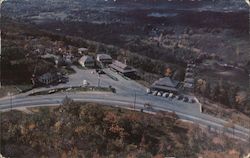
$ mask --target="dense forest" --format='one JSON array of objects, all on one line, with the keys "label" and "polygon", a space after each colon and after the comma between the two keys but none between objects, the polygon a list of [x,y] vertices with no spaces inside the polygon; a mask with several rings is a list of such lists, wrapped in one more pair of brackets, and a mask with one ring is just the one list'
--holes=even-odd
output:
[{"label": "dense forest", "polygon": [[107,106],[103,106],[92,103],[80,103],[72,101],[70,98],[65,98],[63,104],[57,107],[50,107],[32,108],[22,111],[1,112],[1,137],[1,153],[7,157],[64,157],[136,157],[145,158],[153,157],[161,158],[168,156],[192,158],[209,153],[213,155],[236,157],[243,154],[249,150],[246,143],[231,139],[222,134],[216,134],[212,132],[208,132],[208,129],[202,129],[197,125],[182,122],[178,118],[175,113],[165,113],[161,112],[156,115],[152,115],[143,113],[130,111],[118,108],[114,108]]}]

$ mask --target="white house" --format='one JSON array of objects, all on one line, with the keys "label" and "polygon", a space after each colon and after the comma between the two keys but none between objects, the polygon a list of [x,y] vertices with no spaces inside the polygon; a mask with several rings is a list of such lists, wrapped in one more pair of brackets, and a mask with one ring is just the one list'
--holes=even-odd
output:
[{"label": "white house", "polygon": [[112,57],[110,55],[106,54],[97,54],[96,60],[101,63],[105,65],[112,64]]},{"label": "white house", "polygon": [[86,48],[78,48],[78,53],[80,54],[84,54],[89,50]]},{"label": "white house", "polygon": [[80,65],[84,67],[94,67],[95,65],[95,61],[93,57],[91,56],[85,55],[81,57],[78,62],[79,62]]}]

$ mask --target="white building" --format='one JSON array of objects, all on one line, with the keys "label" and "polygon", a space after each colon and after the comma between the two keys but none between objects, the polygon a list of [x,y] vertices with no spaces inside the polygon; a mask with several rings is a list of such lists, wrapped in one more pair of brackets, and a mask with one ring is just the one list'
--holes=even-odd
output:
[{"label": "white building", "polygon": [[101,63],[105,65],[112,64],[112,57],[110,55],[106,54],[97,54],[97,56],[96,60]]},{"label": "white building", "polygon": [[86,56],[81,57],[78,62],[79,62],[80,65],[84,67],[94,67],[95,65],[95,61],[92,56],[84,55]]},{"label": "white building", "polygon": [[84,54],[89,50],[86,48],[79,48],[78,51],[79,54]]}]

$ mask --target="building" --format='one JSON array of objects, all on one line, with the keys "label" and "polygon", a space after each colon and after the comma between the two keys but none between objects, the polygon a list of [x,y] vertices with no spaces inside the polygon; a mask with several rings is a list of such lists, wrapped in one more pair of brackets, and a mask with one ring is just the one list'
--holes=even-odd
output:
[{"label": "building", "polygon": [[166,77],[162,78],[156,81],[151,85],[150,90],[153,91],[160,91],[167,92],[178,93],[179,90],[178,89],[180,85],[180,82],[175,80],[173,80],[169,77]]},{"label": "building", "polygon": [[58,77],[56,73],[48,72],[38,77],[38,80],[40,84],[48,85],[54,83],[58,81]]},{"label": "building", "polygon": [[112,57],[110,55],[106,54],[97,54],[96,60],[98,61],[96,62],[100,62],[98,63],[105,65],[103,66],[107,65],[112,64]]},{"label": "building", "polygon": [[119,73],[123,74],[125,76],[130,77],[134,77],[135,75],[136,70],[133,68],[119,61],[115,60],[112,64],[109,65],[110,67],[111,68]]},{"label": "building", "polygon": [[194,82],[195,82],[193,78],[185,78],[184,82],[187,83],[194,84]]},{"label": "building", "polygon": [[84,54],[89,50],[86,48],[78,48],[78,53],[80,54]]},{"label": "building", "polygon": [[86,67],[94,67],[95,65],[95,61],[93,57],[92,56],[84,55],[86,56],[82,56],[79,60],[80,61],[78,61],[81,66]]}]

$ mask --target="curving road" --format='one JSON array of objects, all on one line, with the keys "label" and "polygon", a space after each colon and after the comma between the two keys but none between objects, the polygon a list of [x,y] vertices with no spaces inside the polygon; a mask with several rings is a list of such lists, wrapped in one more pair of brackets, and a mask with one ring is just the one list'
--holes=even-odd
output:
[{"label": "curving road", "polygon": [[[29,92],[14,96],[0,99],[0,110],[7,110],[11,108],[30,107],[41,106],[45,106],[60,105],[65,97],[67,96],[76,101],[89,102],[93,102],[122,107],[123,108],[134,108],[137,110],[144,109],[144,104],[147,103],[152,104],[153,110],[148,113],[154,113],[157,111],[168,111],[175,112],[181,119],[193,122],[198,124],[203,127],[209,127],[209,130],[219,132],[223,132],[230,136],[246,141],[249,141],[250,134],[250,130],[245,128],[238,125],[234,125],[234,128],[229,128],[225,129],[224,127],[227,122],[223,120],[206,114],[200,113],[200,105],[197,103],[193,104],[191,103],[187,103],[174,99],[169,99],[161,97],[146,94],[146,88],[132,80],[125,79],[117,74],[111,72],[120,81],[115,81],[111,79],[106,76],[101,76],[101,86],[105,87],[111,85],[116,88],[116,93],[100,92],[93,92],[63,93],[59,93],[48,95],[33,96],[29,96],[30,92]],[[64,85],[59,85],[55,87],[66,87],[75,86],[79,85],[82,79],[86,79],[92,85],[96,85],[98,81],[97,80],[98,77],[90,71],[76,69],[77,73],[70,76],[70,82]],[[40,88],[33,91],[39,91],[50,88]]]},{"label": "curving road", "polygon": [[[84,93],[72,93],[62,94],[64,93],[50,95],[29,97],[21,96],[14,98],[13,97],[11,102],[10,98],[2,99],[0,102],[0,109],[5,110],[10,109],[11,103],[13,108],[24,107],[44,106],[59,105],[61,104],[66,95],[76,101],[89,102],[93,102],[123,107],[124,108],[133,108],[134,102],[134,98],[131,96],[120,96],[119,94],[107,93],[96,93],[86,92]],[[153,108],[153,112],[158,110],[163,111],[174,111],[181,119],[190,121],[201,125],[205,127],[209,127],[212,131],[223,131],[230,135],[231,137],[234,132],[234,137],[247,141],[249,140],[249,136],[250,130],[237,125],[235,125],[234,129],[230,128],[225,131],[224,125],[226,124],[226,121],[201,113],[197,110],[192,110],[187,107],[183,106],[178,106],[162,100],[166,99],[164,98],[156,97],[160,100],[157,102],[151,103]],[[141,96],[137,96],[135,105],[135,109],[139,110],[144,108],[144,104],[150,102],[152,97],[155,98],[155,96],[149,96],[145,97]]]}]

